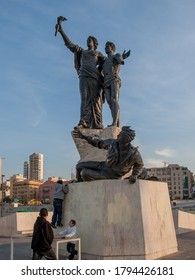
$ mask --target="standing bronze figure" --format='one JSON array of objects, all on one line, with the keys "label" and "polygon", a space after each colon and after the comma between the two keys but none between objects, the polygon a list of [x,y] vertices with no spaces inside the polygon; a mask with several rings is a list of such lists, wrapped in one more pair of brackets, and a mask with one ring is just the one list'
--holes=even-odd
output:
[{"label": "standing bronze figure", "polygon": [[104,92],[105,98],[110,108],[112,117],[113,120],[111,125],[108,126],[115,126],[120,127],[120,109],[118,101],[119,99],[119,92],[121,85],[121,80],[118,74],[122,65],[124,64],[124,59],[125,59],[130,55],[130,51],[126,52],[124,51],[122,55],[118,53],[116,55],[115,52],[116,48],[114,43],[107,41],[105,47],[105,51],[107,55],[107,57],[104,62],[103,66],[104,84]]},{"label": "standing bronze figure", "polygon": [[101,129],[103,128],[102,119],[102,106],[103,78],[101,74],[101,70],[99,68],[102,64],[104,60],[104,56],[101,52],[97,51],[98,42],[96,38],[90,35],[87,40],[87,49],[85,50],[81,47],[71,42],[70,40],[63,30],[60,21],[56,25],[56,29],[61,35],[67,48],[74,54],[75,67],[77,71],[79,79],[79,84],[81,100],[80,115],[80,120],[77,127],[82,128]]}]

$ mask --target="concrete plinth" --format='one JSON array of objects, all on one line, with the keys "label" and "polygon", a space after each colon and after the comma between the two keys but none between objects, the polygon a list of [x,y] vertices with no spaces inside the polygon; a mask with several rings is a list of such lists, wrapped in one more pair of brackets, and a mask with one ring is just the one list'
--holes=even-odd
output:
[{"label": "concrete plinth", "polygon": [[[39,215],[39,214],[38,210],[37,212],[19,212],[8,215],[4,217],[0,218],[0,236],[4,236],[9,237],[13,235],[21,234],[25,234],[32,233],[33,231],[33,227],[36,220]],[[52,216],[53,212],[48,212],[48,221],[51,221]]]},{"label": "concrete plinth", "polygon": [[65,224],[71,219],[77,220],[77,236],[81,237],[82,251],[82,259],[124,259],[128,260],[139,259],[156,259],[172,253],[177,252],[177,242],[168,192],[168,188],[166,183],[151,181],[139,180],[133,185],[129,184],[128,180],[102,180],[98,181],[71,184],[65,202],[64,210]]}]

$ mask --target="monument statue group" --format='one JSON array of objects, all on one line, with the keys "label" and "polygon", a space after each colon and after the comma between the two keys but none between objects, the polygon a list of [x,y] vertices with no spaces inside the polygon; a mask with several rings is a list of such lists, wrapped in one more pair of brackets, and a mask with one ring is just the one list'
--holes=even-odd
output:
[{"label": "monument statue group", "polygon": [[[143,162],[140,154],[137,148],[130,143],[135,137],[135,131],[128,126],[123,126],[120,130],[120,117],[119,96],[121,84],[121,80],[119,76],[121,65],[124,65],[124,60],[130,56],[130,51],[121,53],[115,53],[116,47],[113,42],[107,41],[105,45],[105,52],[107,56],[104,56],[101,52],[97,50],[98,44],[98,40],[92,36],[87,37],[87,50],[71,41],[64,31],[61,24],[66,18],[60,16],[57,21],[55,34],[60,33],[66,46],[74,55],[74,65],[79,78],[79,86],[81,99],[80,114],[80,119],[78,125],[74,127],[72,134],[74,140],[78,143],[78,139],[82,140],[77,147],[87,143],[99,149],[108,150],[104,158],[97,160],[80,160],[76,167],[76,177],[79,182],[86,181],[106,179],[120,179],[127,174],[131,174],[128,177],[130,183],[135,183],[136,179],[142,173],[143,167]],[[118,129],[118,135],[114,138],[112,132],[109,139],[103,139],[97,135],[97,130],[104,130],[102,116],[102,107],[105,100],[108,104],[111,112],[112,119],[112,123],[108,126],[114,130]],[[86,148],[86,153],[90,152]]]},{"label": "monument statue group", "polygon": [[[80,120],[71,133],[80,156],[80,159],[76,166],[76,178],[79,184],[72,184],[70,192],[65,204],[65,219],[69,220],[71,216],[80,221],[79,232],[82,239],[82,258],[87,259],[127,260],[134,259],[156,259],[160,257],[177,251],[177,243],[171,209],[167,183],[163,182],[152,182],[157,180],[148,176],[147,172],[144,167],[142,158],[137,148],[132,145],[136,132],[128,126],[120,126],[119,92],[121,85],[119,74],[121,66],[130,55],[130,51],[121,53],[115,53],[116,47],[113,42],[107,41],[105,45],[105,55],[97,50],[98,42],[95,37],[89,36],[87,40],[87,49],[83,48],[71,41],[62,28],[62,22],[67,18],[59,17],[55,28],[55,35],[60,34],[66,46],[74,55],[74,63],[79,79],[79,86],[81,99]],[[104,128],[102,117],[102,107],[105,100],[108,104],[111,112],[112,120],[111,124]],[[141,179],[147,179],[150,181],[136,180]]]}]

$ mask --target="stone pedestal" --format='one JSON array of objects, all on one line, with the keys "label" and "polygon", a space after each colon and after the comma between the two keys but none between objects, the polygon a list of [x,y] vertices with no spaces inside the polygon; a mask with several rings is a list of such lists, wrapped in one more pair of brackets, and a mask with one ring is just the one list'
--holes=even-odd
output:
[{"label": "stone pedestal", "polygon": [[82,259],[103,259],[107,260],[116,259],[132,260],[155,259],[173,253],[177,251],[177,243],[170,202],[167,183],[143,180],[139,180],[133,185],[129,184],[128,180],[101,180],[96,181],[70,184],[69,192],[66,196],[64,211],[64,215],[65,219],[64,224],[67,226],[70,219],[75,219],[77,222],[77,235],[81,238],[82,252]]}]

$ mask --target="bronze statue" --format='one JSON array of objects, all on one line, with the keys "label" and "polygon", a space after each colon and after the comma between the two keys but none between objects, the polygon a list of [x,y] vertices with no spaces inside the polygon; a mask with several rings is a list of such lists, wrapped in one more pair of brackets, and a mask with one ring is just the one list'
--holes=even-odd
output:
[{"label": "bronze statue", "polygon": [[79,84],[81,99],[80,116],[80,120],[77,127],[82,128],[101,129],[103,128],[102,119],[102,96],[103,88],[102,90],[103,82],[103,78],[98,67],[102,64],[104,60],[104,56],[101,52],[97,51],[98,42],[96,38],[90,35],[87,40],[87,45],[88,47],[86,51],[81,47],[72,43],[68,37],[63,30],[60,21],[56,25],[56,31],[60,33],[63,39],[66,46],[70,51],[74,53],[75,68],[76,68],[79,78]]},{"label": "bronze statue", "polygon": [[110,108],[112,117],[113,120],[111,125],[108,126],[115,126],[120,127],[120,110],[118,101],[119,97],[119,92],[121,85],[121,80],[118,74],[120,70],[121,65],[125,64],[124,63],[124,59],[125,59],[130,55],[130,51],[126,52],[124,51],[122,55],[118,53],[114,55],[114,53],[116,49],[115,44],[109,41],[108,41],[105,46],[105,51],[107,55],[107,57],[104,62],[103,64],[104,86],[104,92],[105,98]]},{"label": "bronze statue", "polygon": [[73,131],[75,137],[79,138],[84,139],[90,144],[100,149],[104,149],[108,150],[107,155],[106,161],[101,161],[99,162],[95,161],[81,162],[76,165],[77,175],[77,179],[79,182],[84,181],[88,181],[106,179],[120,179],[126,174],[132,171],[132,175],[128,178],[130,183],[135,183],[137,178],[142,172],[143,166],[143,162],[140,154],[137,148],[133,146],[130,142],[134,139],[135,135],[135,131],[130,129],[131,128],[127,126],[123,126],[121,131],[116,139],[110,139],[102,140],[95,137],[87,136],[82,133],[78,128]]}]

